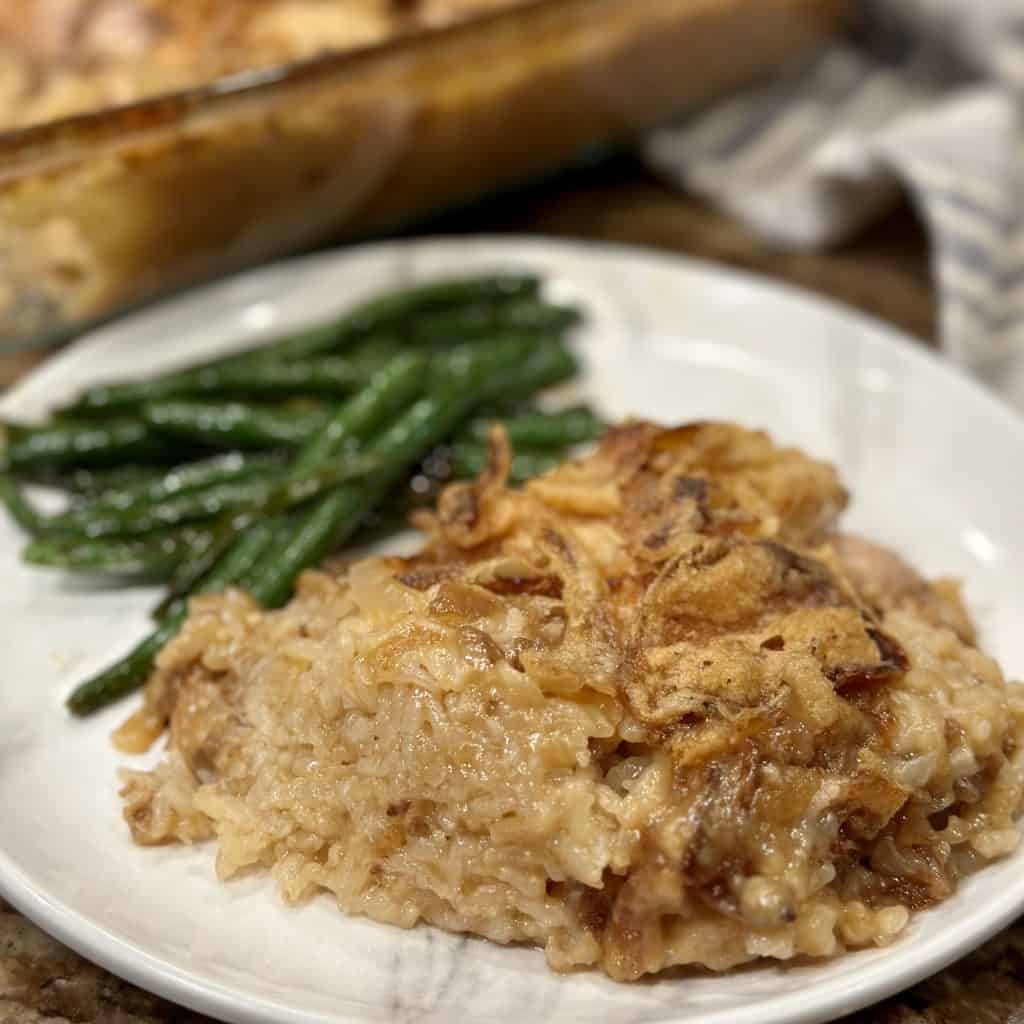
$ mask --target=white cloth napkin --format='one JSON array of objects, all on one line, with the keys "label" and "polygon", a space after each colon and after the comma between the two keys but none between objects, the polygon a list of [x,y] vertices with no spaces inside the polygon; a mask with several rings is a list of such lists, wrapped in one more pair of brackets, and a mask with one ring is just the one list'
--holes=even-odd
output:
[{"label": "white cloth napkin", "polygon": [[705,197],[779,245],[824,246],[841,242],[890,209],[903,189],[920,214],[930,236],[934,277],[939,298],[941,342],[947,351],[1024,404],[1024,0],[864,0],[855,30],[774,82],[749,89],[654,133],[642,146],[653,168],[667,179]]}]

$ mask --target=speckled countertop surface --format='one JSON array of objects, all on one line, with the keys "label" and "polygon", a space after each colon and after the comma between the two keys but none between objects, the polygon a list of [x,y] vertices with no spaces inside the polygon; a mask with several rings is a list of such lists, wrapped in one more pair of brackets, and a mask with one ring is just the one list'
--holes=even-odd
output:
[{"label": "speckled countertop surface", "polygon": [[[432,226],[432,230],[534,232],[650,245],[770,274],[847,302],[904,328],[926,343],[934,343],[935,315],[922,230],[907,211],[900,211],[855,244],[830,254],[782,253],[768,249],[732,223],[658,185],[625,160],[581,172]],[[208,1020],[116,979],[43,934],[11,908],[0,901],[0,1024],[158,1024],[199,1024]],[[971,956],[903,994],[843,1021],[849,1024],[1024,1024],[1024,922],[1008,929]],[[0,388],[13,381],[39,360],[38,354],[0,359]]]}]

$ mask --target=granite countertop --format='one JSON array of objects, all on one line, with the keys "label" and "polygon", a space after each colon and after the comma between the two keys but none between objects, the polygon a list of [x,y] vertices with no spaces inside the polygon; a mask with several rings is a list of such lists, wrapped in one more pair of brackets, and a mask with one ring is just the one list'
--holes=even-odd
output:
[{"label": "granite countertop", "polygon": [[[927,344],[934,344],[935,312],[923,234],[908,210],[898,212],[854,244],[829,254],[787,253],[769,249],[734,224],[653,181],[625,159],[562,178],[432,225],[430,230],[540,233],[649,245],[766,273],[846,302],[895,323]],[[208,1020],[118,980],[48,937],[0,901],[0,1024],[158,1024],[199,1024]],[[1024,1024],[1024,921],[1003,932],[971,956],[903,994],[844,1020],[843,1024]],[[0,388],[27,371],[41,356],[28,354],[0,360]]]}]

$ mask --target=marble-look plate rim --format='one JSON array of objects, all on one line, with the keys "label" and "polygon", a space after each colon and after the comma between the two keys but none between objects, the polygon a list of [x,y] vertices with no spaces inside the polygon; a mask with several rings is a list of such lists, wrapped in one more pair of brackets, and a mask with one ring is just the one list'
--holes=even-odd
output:
[{"label": "marble-look plate rim", "polygon": [[[0,402],[3,412],[38,410],[83,374],[92,354],[127,344],[133,334],[168,334],[177,309],[199,301],[216,303],[237,288],[251,297],[252,320],[244,326],[256,337],[273,332],[261,294],[272,290],[279,275],[337,266],[337,273],[383,252],[400,262],[405,254],[460,254],[514,264],[544,259],[571,265],[576,258],[588,265],[605,265],[612,279],[615,269],[665,268],[706,288],[731,290],[746,301],[764,304],[785,320],[785,309],[799,307],[829,323],[845,322],[847,328],[862,338],[868,352],[880,353],[907,373],[922,374],[945,390],[946,398],[966,404],[989,432],[999,431],[1015,451],[1024,454],[1024,422],[1003,404],[892,327],[826,299],[743,272],[630,246],[497,236],[378,243],[269,266],[169,301],[93,332],[31,374]],[[331,1015],[299,1006],[287,1006],[203,975],[202,965],[188,971],[142,948],[53,895],[7,853],[0,836],[0,893],[15,907],[68,946],[130,981],[211,1016],[238,1022],[355,1022],[372,1019],[350,1004]],[[658,1020],[687,1022],[757,1020],[766,1024],[810,1024],[870,1004],[938,970],[976,946],[1010,922],[1024,907],[1024,881],[1007,889],[1001,903],[990,901],[983,914],[968,914],[969,926],[949,929],[913,949],[914,937],[893,948],[892,960],[878,960],[838,984],[799,986],[797,991],[772,997],[754,1013],[718,1009],[708,1015],[659,1016]],[[180,361],[188,346],[172,357]]]}]

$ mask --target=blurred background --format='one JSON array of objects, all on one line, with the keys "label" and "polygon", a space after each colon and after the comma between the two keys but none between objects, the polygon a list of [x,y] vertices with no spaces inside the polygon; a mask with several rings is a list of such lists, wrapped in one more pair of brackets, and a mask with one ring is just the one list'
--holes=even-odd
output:
[{"label": "blurred background", "polygon": [[650,245],[776,274],[864,308],[937,345],[1019,401],[1024,393],[1017,356],[1024,317],[1024,259],[1019,118],[1024,66],[1020,5],[1012,0],[263,0],[7,0],[0,11],[0,335],[5,380],[90,325],[188,285],[294,252],[385,235],[432,232],[537,232]]}]

